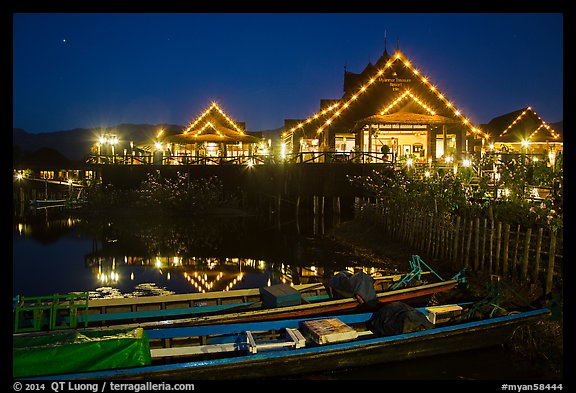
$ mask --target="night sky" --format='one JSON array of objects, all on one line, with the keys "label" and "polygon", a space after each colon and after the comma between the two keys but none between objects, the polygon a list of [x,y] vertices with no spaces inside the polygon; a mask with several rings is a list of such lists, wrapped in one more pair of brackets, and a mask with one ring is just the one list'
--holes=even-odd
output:
[{"label": "night sky", "polygon": [[248,131],[282,128],[285,119],[304,119],[319,110],[320,99],[336,99],[342,97],[344,68],[359,74],[369,62],[375,63],[386,47],[391,55],[398,45],[406,57],[475,125],[486,123],[497,116],[530,106],[548,123],[563,121],[563,15],[559,13],[403,13],[244,13],[240,14],[182,13],[14,13],[13,18],[13,126],[35,133],[78,128],[108,127],[121,123],[188,124],[215,100],[233,120],[245,122]]}]

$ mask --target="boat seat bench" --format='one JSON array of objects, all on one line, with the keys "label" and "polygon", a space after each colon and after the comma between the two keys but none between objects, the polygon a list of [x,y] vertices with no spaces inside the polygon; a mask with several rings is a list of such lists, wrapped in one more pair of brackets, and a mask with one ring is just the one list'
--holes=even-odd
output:
[{"label": "boat seat bench", "polygon": [[306,340],[298,330],[294,328],[286,328],[286,339],[282,340],[275,340],[263,342],[255,342],[252,332],[248,331],[244,332],[246,336],[244,341],[190,346],[186,346],[165,348],[154,348],[150,349],[151,358],[161,358],[198,355],[212,353],[218,353],[247,350],[250,353],[256,353],[260,350],[269,350],[283,348],[287,349],[294,348],[300,348],[305,346]]}]

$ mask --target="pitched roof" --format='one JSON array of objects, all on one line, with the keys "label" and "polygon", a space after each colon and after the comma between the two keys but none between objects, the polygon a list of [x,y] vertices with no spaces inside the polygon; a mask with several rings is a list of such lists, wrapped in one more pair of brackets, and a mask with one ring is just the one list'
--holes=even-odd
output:
[{"label": "pitched roof", "polygon": [[182,144],[204,142],[235,143],[239,142],[250,143],[258,143],[258,138],[245,133],[243,123],[236,123],[221,109],[217,103],[213,102],[210,107],[201,114],[192,122],[188,125],[186,129],[179,133],[165,137],[166,140]]},{"label": "pitched roof", "polygon": [[536,142],[556,141],[560,142],[562,138],[550,125],[546,124],[536,112],[530,106],[495,118],[486,125],[486,129],[490,131],[492,139],[498,142],[507,142],[512,143],[525,141]]},{"label": "pitched roof", "polygon": [[[411,90],[399,91],[399,95],[392,99],[386,104],[388,109],[383,111],[382,115],[386,114],[394,108],[399,111],[399,105],[404,98],[411,98],[413,102],[417,102],[424,111],[431,115],[438,113],[442,116],[453,119],[466,127],[470,133],[474,133],[486,138],[489,136],[484,132],[472,125],[470,121],[442,94],[438,90],[426,77],[422,76],[418,70],[412,66],[410,62],[399,50],[394,55],[384,63],[379,60],[376,64],[384,64],[380,67],[373,67],[373,72],[366,75],[364,82],[354,91],[345,94],[338,102],[318,112],[297,124],[286,132],[286,136],[290,136],[293,132],[300,131],[309,135],[320,134],[337,122],[352,108],[357,107],[363,96],[367,93],[374,90],[378,83],[395,76],[397,70],[401,72],[407,72],[416,79],[416,85],[426,93],[426,100],[435,102],[423,103]],[[376,110],[372,114],[377,115]]]}]

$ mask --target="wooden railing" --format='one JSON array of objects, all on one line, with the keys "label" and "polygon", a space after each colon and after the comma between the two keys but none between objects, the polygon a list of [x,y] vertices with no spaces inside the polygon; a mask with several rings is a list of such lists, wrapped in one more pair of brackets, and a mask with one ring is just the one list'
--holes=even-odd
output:
[{"label": "wooden railing", "polygon": [[225,165],[229,164],[244,165],[274,164],[285,163],[358,163],[362,164],[369,163],[385,164],[391,166],[395,164],[390,154],[371,152],[302,152],[298,153],[287,154],[283,156],[269,155],[221,156],[201,156],[179,155],[161,155],[157,154],[113,156],[114,155],[89,155],[86,160],[86,164],[117,165]]}]

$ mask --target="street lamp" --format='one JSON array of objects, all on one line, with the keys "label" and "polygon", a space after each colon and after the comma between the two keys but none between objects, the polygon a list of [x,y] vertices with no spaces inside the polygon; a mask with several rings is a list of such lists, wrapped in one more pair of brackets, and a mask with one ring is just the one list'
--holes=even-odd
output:
[{"label": "street lamp", "polygon": [[114,135],[110,137],[108,141],[111,146],[112,158],[113,161],[111,162],[115,163],[115,146],[118,142],[118,138]]}]

